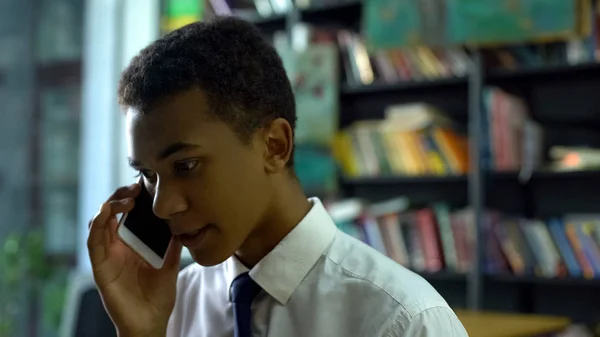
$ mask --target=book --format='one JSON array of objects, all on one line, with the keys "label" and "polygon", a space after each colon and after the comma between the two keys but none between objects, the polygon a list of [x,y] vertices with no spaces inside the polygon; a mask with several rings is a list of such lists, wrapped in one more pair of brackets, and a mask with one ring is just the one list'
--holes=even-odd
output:
[{"label": "book", "polygon": [[327,207],[334,221],[340,230],[366,243],[398,263],[419,272],[435,273],[444,271],[454,273],[461,273],[466,272],[472,267],[472,254],[457,254],[458,251],[464,252],[472,249],[473,237],[466,233],[473,230],[466,228],[474,226],[473,218],[468,210],[453,210],[445,203],[436,203],[426,207],[416,207],[410,204],[410,200],[400,197],[394,199],[371,203],[357,199],[341,200],[330,203]]},{"label": "book", "polygon": [[344,174],[349,177],[376,176],[406,176],[429,175],[437,176],[466,174],[469,170],[468,139],[456,124],[436,108],[422,103],[401,105],[391,106],[386,109],[386,118],[379,120],[365,120],[356,122],[338,133],[333,142],[333,153]]},{"label": "book", "polygon": [[529,175],[542,166],[543,136],[543,130],[530,116],[529,110],[525,102],[520,98],[496,87],[488,87],[483,90],[484,104],[484,128],[487,132],[482,145],[483,161],[486,169],[497,171],[518,171],[525,168]]},{"label": "book", "polygon": [[[475,227],[473,210],[469,208],[453,208],[442,202],[435,202],[428,205],[412,204],[409,199],[400,197],[395,199],[373,202],[357,199],[342,199],[326,205],[341,230],[363,241],[398,263],[418,272],[434,273],[438,272],[465,273],[472,269],[474,259],[473,248]],[[489,209],[483,212],[483,236],[485,251],[481,261],[485,273],[550,278],[578,278],[597,279],[600,275],[600,214],[565,214],[562,218],[530,219],[508,215]]]},{"label": "book", "polygon": [[554,217],[546,220],[536,219],[528,219],[503,216],[498,219],[494,232],[495,237],[501,244],[502,256],[486,255],[486,260],[506,259],[508,264],[506,269],[494,271],[500,273],[536,276],[546,278],[600,278],[600,231],[600,216],[592,214],[567,214],[561,218]]}]

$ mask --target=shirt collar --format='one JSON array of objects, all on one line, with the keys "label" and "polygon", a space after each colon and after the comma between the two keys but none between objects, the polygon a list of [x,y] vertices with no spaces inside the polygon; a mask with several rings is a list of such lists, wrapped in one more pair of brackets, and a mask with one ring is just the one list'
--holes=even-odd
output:
[{"label": "shirt collar", "polygon": [[[281,304],[285,305],[295,290],[311,269],[317,262],[333,241],[337,229],[322,203],[318,198],[309,198],[312,205],[311,209],[295,228],[282,239],[273,250],[257,263],[249,272],[250,276],[265,291]],[[236,276],[249,270],[233,255],[225,264],[228,289]]]}]

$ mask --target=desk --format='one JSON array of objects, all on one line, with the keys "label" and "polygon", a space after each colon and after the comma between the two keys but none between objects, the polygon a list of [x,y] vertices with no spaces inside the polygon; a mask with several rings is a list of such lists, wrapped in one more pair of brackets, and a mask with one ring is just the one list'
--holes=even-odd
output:
[{"label": "desk", "polygon": [[556,332],[560,332],[570,325],[570,321],[568,318],[551,316],[546,316],[514,314],[487,312],[474,312],[457,310],[456,314],[463,324],[470,337],[536,337],[540,335]]}]

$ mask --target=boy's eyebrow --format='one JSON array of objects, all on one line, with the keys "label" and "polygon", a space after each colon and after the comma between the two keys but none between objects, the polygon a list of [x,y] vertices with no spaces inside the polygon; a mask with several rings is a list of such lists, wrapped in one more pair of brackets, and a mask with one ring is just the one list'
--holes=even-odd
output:
[{"label": "boy's eyebrow", "polygon": [[[159,160],[165,160],[170,156],[178,152],[186,150],[193,149],[201,147],[202,146],[181,142],[176,142],[166,147],[158,153],[157,158]],[[141,162],[132,158],[128,158],[128,163],[132,168],[136,169],[142,166]]]},{"label": "boy's eyebrow", "polygon": [[201,146],[182,142],[176,142],[166,147],[161,151],[159,152],[157,156],[158,160],[164,160],[168,158],[170,156],[178,152],[186,150],[193,149],[200,147]]}]

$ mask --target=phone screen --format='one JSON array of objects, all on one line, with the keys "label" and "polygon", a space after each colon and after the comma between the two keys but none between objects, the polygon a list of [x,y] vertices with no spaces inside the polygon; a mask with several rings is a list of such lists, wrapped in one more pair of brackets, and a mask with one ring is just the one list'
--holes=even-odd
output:
[{"label": "phone screen", "polygon": [[123,225],[128,229],[161,258],[164,258],[172,236],[172,234],[165,220],[160,218],[155,215],[152,209],[153,199],[142,184],[140,193],[135,200],[135,206],[128,214]]}]

